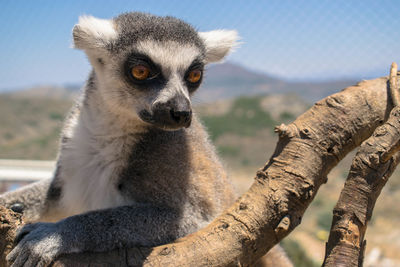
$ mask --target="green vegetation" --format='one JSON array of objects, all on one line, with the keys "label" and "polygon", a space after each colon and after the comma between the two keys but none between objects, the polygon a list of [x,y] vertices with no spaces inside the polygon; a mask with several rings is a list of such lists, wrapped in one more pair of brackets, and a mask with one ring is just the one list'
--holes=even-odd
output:
[{"label": "green vegetation", "polygon": [[9,132],[5,132],[3,135],[4,139],[6,140],[10,140],[14,138],[14,134],[13,134]]},{"label": "green vegetation", "polygon": [[287,238],[281,242],[281,246],[283,247],[286,252],[288,256],[296,267],[314,267],[321,266],[318,264],[310,258],[309,258],[304,249],[297,241]]},{"label": "green vegetation", "polygon": [[292,121],[296,118],[294,114],[293,114],[289,112],[285,111],[281,113],[280,116],[279,115],[281,121],[284,122],[288,122]]},{"label": "green vegetation", "polygon": [[204,116],[202,119],[206,126],[209,132],[211,137],[214,141],[219,137],[227,133],[233,133],[242,136],[254,136],[256,132],[262,129],[275,127],[276,123],[271,117],[270,114],[262,110],[260,106],[260,97],[240,97],[234,101],[233,105],[229,111],[226,114],[218,116]]},{"label": "green vegetation", "polygon": [[240,153],[240,149],[236,147],[230,146],[218,146],[218,151],[221,156],[230,156],[235,157],[239,155]]},{"label": "green vegetation", "polygon": [[63,121],[64,117],[64,114],[57,112],[52,112],[49,114],[49,118],[53,120],[59,121]]},{"label": "green vegetation", "polygon": [[333,215],[331,210],[324,210],[320,212],[319,212],[317,216],[317,225],[322,229],[326,231],[330,231],[332,220]]}]

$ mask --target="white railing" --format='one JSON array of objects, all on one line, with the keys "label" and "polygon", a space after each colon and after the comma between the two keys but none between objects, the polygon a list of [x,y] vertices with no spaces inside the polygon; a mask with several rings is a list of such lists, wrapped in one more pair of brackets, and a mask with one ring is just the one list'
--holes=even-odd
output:
[{"label": "white railing", "polygon": [[0,159],[0,182],[31,182],[47,178],[51,178],[55,167],[55,161],[48,161],[26,160]]}]

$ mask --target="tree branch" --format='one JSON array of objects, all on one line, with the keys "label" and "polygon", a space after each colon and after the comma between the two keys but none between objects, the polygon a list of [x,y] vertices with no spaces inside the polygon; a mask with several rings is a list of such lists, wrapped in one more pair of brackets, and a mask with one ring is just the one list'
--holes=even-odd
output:
[{"label": "tree branch", "polygon": [[17,227],[23,224],[21,217],[21,215],[14,212],[4,207],[0,206],[0,266],[7,266],[6,259],[5,261],[6,256],[12,249]]},{"label": "tree branch", "polygon": [[350,267],[362,266],[365,246],[364,238],[368,222],[371,218],[375,203],[383,187],[386,183],[398,164],[400,159],[400,155],[398,152],[400,149],[400,107],[395,107],[391,113],[389,120],[382,126],[376,129],[373,135],[363,143],[354,159],[347,179],[338,202],[335,207],[333,213],[333,220],[330,234],[328,242],[326,246],[326,253],[323,266],[329,267],[343,266]]},{"label": "tree branch", "polygon": [[397,85],[397,64],[392,62],[389,78],[389,87],[393,102],[396,106],[392,111],[388,120],[384,125],[377,128],[371,137],[364,142],[353,160],[351,168],[345,184],[338,201],[333,211],[333,219],[329,239],[326,245],[326,253],[323,266],[329,267],[332,266],[362,266],[366,242],[364,241],[367,224],[371,217],[375,203],[383,187],[386,183],[398,164],[400,159],[400,106],[398,106],[400,102],[399,89]]}]

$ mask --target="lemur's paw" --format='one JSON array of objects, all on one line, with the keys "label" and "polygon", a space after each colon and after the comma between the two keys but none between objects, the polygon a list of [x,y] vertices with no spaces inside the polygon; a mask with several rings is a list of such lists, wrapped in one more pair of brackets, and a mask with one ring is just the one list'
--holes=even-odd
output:
[{"label": "lemur's paw", "polygon": [[57,231],[57,225],[52,223],[36,223],[26,225],[19,230],[15,239],[15,243],[18,243],[13,250],[8,254],[7,259],[11,265],[11,267],[28,266],[48,266],[56,257],[62,253],[62,246],[61,237]]}]

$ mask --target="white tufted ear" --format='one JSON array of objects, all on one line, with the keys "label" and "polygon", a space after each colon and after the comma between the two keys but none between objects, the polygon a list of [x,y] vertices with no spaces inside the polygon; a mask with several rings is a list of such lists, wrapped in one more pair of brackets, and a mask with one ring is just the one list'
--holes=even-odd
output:
[{"label": "white tufted ear", "polygon": [[215,31],[203,32],[199,32],[199,36],[203,41],[205,45],[206,49],[206,59],[207,63],[216,62],[220,61],[233,49],[239,45],[238,40],[240,39],[237,32],[234,30],[213,30]]},{"label": "white tufted ear", "polygon": [[80,16],[78,24],[74,25],[73,31],[73,35],[74,47],[78,49],[87,50],[102,48],[108,43],[117,37],[117,32],[115,28],[114,22],[112,20],[100,19],[90,16]]}]

